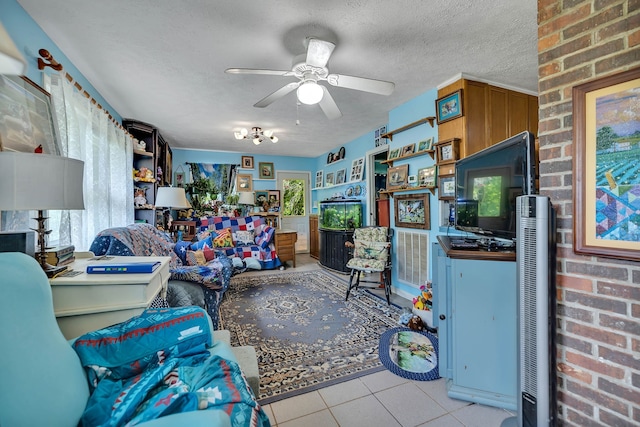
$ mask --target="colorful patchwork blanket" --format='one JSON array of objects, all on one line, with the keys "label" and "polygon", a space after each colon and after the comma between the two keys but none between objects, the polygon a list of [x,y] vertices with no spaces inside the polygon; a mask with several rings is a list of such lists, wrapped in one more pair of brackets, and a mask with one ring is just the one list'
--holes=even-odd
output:
[{"label": "colorful patchwork blanket", "polygon": [[172,309],[148,310],[126,322],[83,335],[74,342],[74,347],[87,373],[90,384],[91,394],[81,421],[81,426],[132,426],[145,421],[180,412],[216,409],[223,410],[229,415],[234,426],[270,426],[268,418],[256,400],[237,363],[207,351],[212,338],[205,312],[198,307],[182,307]]},{"label": "colorful patchwork blanket", "polygon": [[[239,231],[252,231],[259,235],[265,225],[263,217],[259,216],[233,217],[220,216],[218,217],[206,217],[200,218],[199,222],[198,233],[208,232],[219,232],[225,229],[230,229],[233,234]],[[217,252],[224,254],[229,257],[250,258],[256,259],[261,264],[261,269],[274,269],[280,267],[282,264],[276,253],[275,246],[271,241],[262,245],[257,244],[242,245],[238,244],[234,247],[215,248]]]}]

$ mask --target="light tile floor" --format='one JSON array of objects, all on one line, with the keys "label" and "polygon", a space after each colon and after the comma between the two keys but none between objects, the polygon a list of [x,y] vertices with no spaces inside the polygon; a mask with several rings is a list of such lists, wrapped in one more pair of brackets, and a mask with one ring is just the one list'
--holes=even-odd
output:
[{"label": "light tile floor", "polygon": [[[445,380],[441,379],[433,381],[414,381],[405,379],[385,370],[380,372],[265,405],[264,409],[274,427],[379,427],[409,426],[432,427],[499,427],[504,419],[514,416],[512,412],[501,409],[449,398],[446,391]],[[288,266],[285,271],[307,271],[319,268],[317,261],[305,254],[297,254],[296,268]],[[392,294],[392,301],[404,307],[410,307],[410,302]],[[242,274],[264,274],[268,272],[250,272]]]}]

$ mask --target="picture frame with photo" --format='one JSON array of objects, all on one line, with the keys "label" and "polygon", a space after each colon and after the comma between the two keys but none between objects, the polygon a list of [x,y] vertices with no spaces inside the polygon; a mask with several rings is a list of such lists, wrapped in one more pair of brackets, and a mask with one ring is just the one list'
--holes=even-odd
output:
[{"label": "picture frame with photo", "polygon": [[41,150],[43,154],[60,155],[60,147],[53,116],[50,94],[34,82],[26,77],[18,76],[0,75],[0,111],[4,112],[3,118],[0,122],[0,151],[10,151],[34,153]]},{"label": "picture frame with photo", "polygon": [[338,170],[336,173],[336,181],[335,183],[336,185],[343,184],[346,182],[346,168],[345,168]]},{"label": "picture frame with photo", "polygon": [[434,137],[430,137],[426,139],[418,142],[417,144],[417,148],[416,152],[419,153],[431,151],[433,150],[434,141]]},{"label": "picture frame with photo", "polygon": [[261,208],[259,209],[264,210],[265,203],[268,203],[269,197],[269,192],[267,191],[255,191],[255,206]]},{"label": "picture frame with photo", "polygon": [[259,162],[258,166],[259,168],[259,175],[260,179],[275,179],[274,165],[273,162]]},{"label": "picture frame with photo", "polygon": [[352,163],[349,182],[361,181],[363,176],[364,168],[364,161],[365,161],[364,157],[359,157],[361,158],[353,159]]},{"label": "picture frame with photo", "polygon": [[252,175],[250,174],[238,174],[237,177],[237,182],[236,184],[238,193],[239,192],[248,192],[252,191]]},{"label": "picture frame with photo", "polygon": [[270,190],[268,191],[268,195],[269,211],[272,212],[279,212],[280,210],[280,191],[278,190]]},{"label": "picture frame with photo", "polygon": [[463,116],[462,89],[457,90],[457,91],[440,98],[435,101],[436,107],[436,117],[438,125],[445,122],[456,119]]},{"label": "picture frame with photo", "polygon": [[335,172],[330,172],[325,175],[325,187],[329,187],[334,185]]},{"label": "picture frame with photo", "polygon": [[246,169],[253,170],[254,168],[254,157],[252,156],[242,156],[241,161],[241,167],[242,169]]},{"label": "picture frame with photo", "polygon": [[390,161],[399,158],[400,154],[400,148],[396,148],[394,149],[390,149],[388,153],[387,161]]},{"label": "picture frame with photo", "polygon": [[440,176],[438,180],[438,184],[439,200],[453,200],[455,197],[455,175],[451,175],[447,176]]},{"label": "picture frame with photo", "polygon": [[430,229],[430,206],[428,193],[420,193],[422,194],[402,195],[398,195],[394,196],[395,218],[395,225],[399,227],[417,228],[424,229]]},{"label": "picture frame with photo", "polygon": [[418,185],[421,187],[432,188],[436,188],[437,166],[435,165],[419,169],[418,174]]},{"label": "picture frame with photo", "polygon": [[403,157],[412,155],[415,153],[415,149],[416,145],[415,143],[410,143],[412,144],[408,144],[402,147],[400,155],[400,157]]},{"label": "picture frame with photo", "polygon": [[323,186],[323,178],[324,180],[323,174],[323,170],[320,170],[316,172],[315,188],[322,188]]},{"label": "picture frame with photo", "polygon": [[394,190],[403,188],[407,186],[408,172],[408,165],[405,164],[400,166],[392,167],[388,168],[387,173],[387,181],[386,190]]}]

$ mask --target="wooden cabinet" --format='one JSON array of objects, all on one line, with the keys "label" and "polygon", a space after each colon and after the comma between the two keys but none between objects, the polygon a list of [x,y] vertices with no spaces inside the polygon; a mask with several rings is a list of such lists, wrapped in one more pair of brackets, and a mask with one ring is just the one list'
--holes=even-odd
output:
[{"label": "wooden cabinet", "polygon": [[171,150],[168,144],[153,125],[130,119],[124,119],[122,124],[126,131],[138,140],[144,142],[145,147],[134,147],[133,154],[133,169],[139,171],[144,168],[150,171],[146,177],[134,177],[134,188],[143,189],[147,204],[134,203],[134,217],[136,222],[144,222],[154,225],[158,224],[157,215],[161,215],[160,211],[156,212],[154,205],[158,185],[168,185],[171,181]]},{"label": "wooden cabinet", "polygon": [[319,225],[318,215],[313,214],[309,216],[310,243],[310,255],[312,258],[319,259],[320,248],[319,243],[319,232],[318,223]]},{"label": "wooden cabinet", "polygon": [[279,258],[283,265],[288,261],[292,261],[293,267],[296,268],[296,261],[295,244],[297,240],[297,232],[294,230],[277,230],[275,234],[275,242],[276,252]]},{"label": "wooden cabinet", "polygon": [[261,216],[264,218],[265,224],[277,229],[281,228],[280,227],[281,221],[281,214],[278,212],[254,212],[249,215],[256,216]]},{"label": "wooden cabinet", "polygon": [[536,136],[538,131],[538,100],[535,96],[471,80],[462,79],[438,90],[438,97],[442,97],[461,89],[463,94],[462,100],[464,115],[457,119],[442,123],[438,127],[438,136],[440,141],[456,138],[460,138],[460,157],[463,158],[526,130],[530,131]]},{"label": "wooden cabinet", "polygon": [[196,233],[196,221],[180,220],[172,221],[172,223],[169,231],[174,235],[177,241],[179,236],[184,241],[191,241],[195,239]]}]

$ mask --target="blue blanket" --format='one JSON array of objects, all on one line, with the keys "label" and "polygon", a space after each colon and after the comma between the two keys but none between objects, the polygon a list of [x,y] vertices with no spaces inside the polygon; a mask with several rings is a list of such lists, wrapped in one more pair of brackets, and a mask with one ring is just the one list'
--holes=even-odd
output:
[{"label": "blue blanket", "polygon": [[257,402],[240,369],[235,362],[210,353],[207,349],[212,339],[207,318],[203,310],[194,306],[174,309],[148,310],[126,322],[86,334],[76,340],[74,346],[88,375],[92,392],[81,421],[81,426],[133,426],[145,421],[176,413],[199,410],[217,409],[225,411],[230,417],[233,426],[270,426],[268,418]]}]

